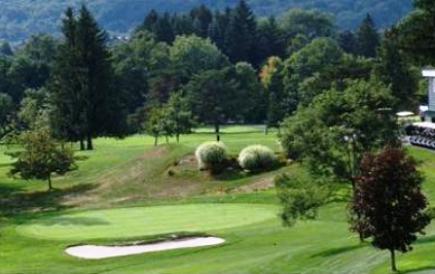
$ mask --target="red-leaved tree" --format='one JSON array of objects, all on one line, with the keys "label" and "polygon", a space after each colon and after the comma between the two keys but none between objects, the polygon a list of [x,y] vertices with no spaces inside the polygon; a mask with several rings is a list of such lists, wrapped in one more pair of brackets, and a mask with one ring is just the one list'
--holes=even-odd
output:
[{"label": "red-leaved tree", "polygon": [[407,252],[413,249],[411,245],[417,238],[417,234],[424,234],[423,230],[430,222],[430,218],[424,211],[428,204],[426,199],[421,190],[423,179],[416,167],[416,161],[402,149],[388,147],[377,155],[369,154],[363,159],[361,167],[361,174],[357,180],[355,194],[351,204],[352,211],[362,217],[354,221],[352,229],[363,233],[364,238],[371,238],[373,247],[389,250],[391,255],[391,267],[393,271],[397,271],[395,256],[395,251]]}]

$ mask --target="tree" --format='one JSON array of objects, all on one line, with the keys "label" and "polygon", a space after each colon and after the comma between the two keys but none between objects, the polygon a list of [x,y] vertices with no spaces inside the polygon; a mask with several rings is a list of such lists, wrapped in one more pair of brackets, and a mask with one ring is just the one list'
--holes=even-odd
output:
[{"label": "tree", "polygon": [[376,248],[389,250],[391,255],[391,271],[397,271],[395,256],[395,251],[406,252],[412,250],[412,243],[416,241],[418,234],[424,234],[423,230],[430,222],[430,217],[424,211],[427,206],[427,201],[421,189],[423,179],[416,167],[416,161],[400,148],[387,147],[377,155],[369,154],[364,157],[361,166],[361,175],[357,178],[356,191],[351,204],[352,210],[363,216],[360,220],[366,228],[365,233],[365,238],[371,238],[372,244]]},{"label": "tree", "polygon": [[172,126],[171,132],[175,135],[178,144],[179,142],[179,138],[181,134],[186,134],[191,133],[192,129],[195,124],[192,112],[188,100],[183,96],[181,92],[177,92],[172,94],[168,102],[165,106],[166,111],[164,119],[167,120],[168,125]]},{"label": "tree", "polygon": [[435,65],[435,35],[427,35],[435,32],[435,2],[428,0],[416,0],[414,2],[415,10],[408,15],[398,26],[399,34],[399,46],[410,56],[421,65],[425,66],[430,65]]},{"label": "tree", "polygon": [[24,180],[32,179],[47,180],[49,190],[53,190],[52,183],[52,174],[55,173],[61,175],[63,175],[74,168],[74,158],[73,151],[64,146],[60,146],[51,136],[50,132],[46,129],[40,129],[32,131],[28,131],[21,134],[20,141],[23,146],[23,151],[10,154],[18,160],[12,164],[12,168],[10,172],[12,175],[19,174]]},{"label": "tree", "polygon": [[243,103],[244,98],[240,97],[238,91],[237,81],[234,77],[234,68],[230,67],[219,70],[209,70],[193,77],[191,81],[184,87],[184,89],[191,103],[193,112],[200,122],[211,124],[215,127],[215,132],[217,141],[220,141],[220,126],[225,123],[230,119],[235,118],[237,113],[243,111],[244,104]]},{"label": "tree", "polygon": [[25,96],[20,104],[20,108],[17,115],[18,120],[20,124],[20,130],[35,130],[39,128],[44,128],[48,129],[50,125],[49,117],[48,96],[48,91],[44,88],[37,90],[29,89],[25,91]]},{"label": "tree", "polygon": [[10,125],[13,114],[14,106],[13,102],[11,97],[6,94],[2,93],[0,93],[0,140],[6,136],[11,130],[11,126]]},{"label": "tree", "polygon": [[160,42],[156,42],[153,35],[146,31],[140,31],[135,33],[131,40],[127,43],[123,43],[113,49],[113,57],[114,71],[117,81],[116,87],[122,92],[122,96],[129,113],[133,112],[138,108],[144,105],[150,88],[150,80],[170,65],[169,54],[169,47],[164,43]]},{"label": "tree", "polygon": [[147,133],[154,138],[154,146],[158,146],[158,139],[161,134],[164,133],[165,127],[164,121],[165,117],[164,109],[160,107],[155,107],[150,109],[147,113],[147,118],[144,125],[145,131]]},{"label": "tree", "polygon": [[357,32],[358,54],[365,57],[369,57],[373,58],[376,57],[376,52],[378,47],[380,43],[380,38],[374,23],[369,13],[366,17],[362,22]]},{"label": "tree", "polygon": [[292,55],[284,62],[283,74],[283,78],[286,106],[285,113],[290,114],[295,111],[300,103],[306,105],[310,103],[316,94],[310,90],[307,94],[300,89],[300,84],[304,82],[307,78],[312,77],[316,74],[321,74],[327,71],[334,70],[342,62],[343,56],[343,52],[335,41],[330,38],[317,38],[297,52]]},{"label": "tree", "polygon": [[418,89],[418,79],[414,72],[411,70],[411,66],[402,52],[399,48],[396,35],[396,31],[394,29],[386,32],[385,37],[379,50],[379,61],[375,68],[376,75],[387,85],[391,85],[392,94],[397,98],[398,104],[396,110],[405,109],[414,109],[417,105],[415,94]]},{"label": "tree", "polygon": [[61,47],[61,51],[58,57],[52,87],[54,111],[52,117],[55,122],[53,125],[60,136],[70,141],[80,140],[82,144],[86,139],[88,151],[93,149],[93,138],[99,136],[122,136],[126,129],[125,122],[126,113],[122,104],[122,93],[117,93],[113,86],[113,72],[110,53],[106,45],[106,34],[98,25],[86,6],[81,6],[78,18],[75,18],[72,10],[67,10],[63,25],[63,32],[66,40]]},{"label": "tree", "polygon": [[4,41],[0,43],[0,56],[4,57],[8,57],[13,56],[14,53],[9,43],[5,41]]},{"label": "tree", "polygon": [[240,0],[237,6],[232,10],[225,34],[225,52],[233,63],[240,61],[250,62],[252,64],[257,64],[256,60],[257,60],[256,52],[257,26],[255,16],[250,8],[244,0]]},{"label": "tree", "polygon": [[252,66],[251,64],[244,62],[240,62],[235,65],[235,78],[237,82],[238,88],[237,95],[234,99],[240,98],[244,98],[243,104],[245,107],[241,108],[237,115],[237,120],[241,120],[246,123],[263,123],[265,119],[266,110],[267,106],[266,102],[265,102],[267,98],[261,85],[258,78],[256,70]]},{"label": "tree", "polygon": [[260,77],[262,85],[266,92],[266,104],[267,102],[266,111],[266,127],[279,127],[280,123],[285,117],[286,113],[285,108],[284,91],[282,70],[283,72],[283,64],[282,60],[278,57],[270,57],[267,62],[263,67],[260,73]]},{"label": "tree", "polygon": [[358,50],[358,46],[357,39],[355,35],[352,31],[345,31],[340,33],[338,38],[338,42],[340,46],[346,53],[353,54],[357,54]]},{"label": "tree", "polygon": [[230,64],[229,63],[227,57],[208,39],[204,39],[194,35],[189,36],[178,36],[169,50],[170,59],[174,65],[179,69],[181,73],[185,73],[186,77],[189,78],[193,75],[207,70],[220,69]]},{"label": "tree", "polygon": [[277,191],[278,197],[283,207],[282,211],[280,215],[284,225],[289,226],[293,226],[298,219],[314,219],[317,215],[317,209],[324,204],[328,195],[328,191],[326,187],[309,176],[301,176],[301,174],[283,174],[275,177],[275,184]]},{"label": "tree", "polygon": [[353,80],[344,91],[338,91],[334,88],[317,96],[311,104],[298,110],[295,115],[286,119],[282,126],[281,142],[289,158],[301,161],[306,164],[312,173],[335,177],[340,180],[350,182],[355,186],[355,179],[358,174],[360,164],[364,153],[376,150],[388,144],[395,144],[397,140],[397,126],[393,115],[387,111],[394,105],[394,100],[391,95],[391,91],[376,79],[372,79],[368,81],[360,80]]},{"label": "tree", "polygon": [[324,13],[314,10],[290,9],[281,18],[280,23],[281,27],[284,32],[287,39],[288,40],[294,37],[298,34],[302,34],[306,36],[311,40],[321,37],[331,37],[335,35],[335,27],[334,22],[332,17]]},{"label": "tree", "polygon": [[257,54],[257,64],[261,64],[268,58],[272,56],[276,56],[283,57],[285,53],[286,40],[282,31],[279,26],[274,17],[270,17],[266,20],[259,21],[257,32],[256,48]]}]

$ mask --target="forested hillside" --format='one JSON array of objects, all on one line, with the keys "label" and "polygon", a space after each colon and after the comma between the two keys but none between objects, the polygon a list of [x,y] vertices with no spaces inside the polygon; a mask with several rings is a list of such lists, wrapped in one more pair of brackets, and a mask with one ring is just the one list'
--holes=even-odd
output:
[{"label": "forested hillside", "polygon": [[[57,33],[62,13],[68,5],[76,6],[85,2],[93,12],[100,23],[109,31],[113,33],[125,33],[139,24],[150,10],[164,11],[182,13],[199,4],[204,4],[213,9],[223,9],[228,6],[232,7],[238,2],[234,0],[101,0],[0,0],[0,38],[14,42],[18,42],[25,39],[31,34],[42,32]],[[286,0],[249,0],[249,4],[258,15],[263,16],[273,15],[278,16],[289,8],[298,7],[302,8],[319,9],[336,15],[337,25],[343,29],[354,29],[361,21],[367,13],[371,13],[380,28],[393,24],[409,12],[413,0]]]}]

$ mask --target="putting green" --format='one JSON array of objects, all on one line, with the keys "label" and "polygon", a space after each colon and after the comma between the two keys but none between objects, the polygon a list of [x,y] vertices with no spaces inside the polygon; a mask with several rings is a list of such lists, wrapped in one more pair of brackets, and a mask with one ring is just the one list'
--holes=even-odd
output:
[{"label": "putting green", "polygon": [[21,234],[32,237],[50,239],[85,240],[92,239],[121,238],[143,236],[181,232],[206,232],[251,224],[277,217],[277,207],[269,205],[245,204],[188,204],[190,205],[125,208],[106,210],[98,210],[47,217],[43,217],[27,223],[17,226],[17,231]]}]

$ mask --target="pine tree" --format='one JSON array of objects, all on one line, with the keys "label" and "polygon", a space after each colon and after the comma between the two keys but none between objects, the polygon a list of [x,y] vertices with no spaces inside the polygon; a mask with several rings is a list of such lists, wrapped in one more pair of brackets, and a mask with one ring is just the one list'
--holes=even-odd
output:
[{"label": "pine tree", "polygon": [[350,31],[344,31],[339,34],[338,41],[341,48],[347,53],[352,54],[356,54],[358,50],[357,41],[354,33]]},{"label": "pine tree", "polygon": [[201,6],[192,9],[190,13],[191,16],[196,26],[195,25],[196,34],[201,37],[207,37],[209,26],[211,23],[213,19],[213,15],[211,11],[204,5],[199,5]]},{"label": "pine tree", "polygon": [[81,7],[78,18],[75,18],[72,9],[68,9],[63,24],[63,31],[65,38],[58,57],[52,85],[52,104],[54,108],[52,115],[53,125],[56,134],[69,141],[81,141],[81,149],[85,148],[82,141],[87,140],[87,149],[92,150],[93,146],[92,138],[98,136],[121,135],[125,129],[124,112],[122,108],[120,95],[114,90],[111,82],[113,75],[109,52],[106,46],[106,33],[100,29],[92,15],[85,6]]},{"label": "pine tree", "polygon": [[372,57],[370,58],[376,57],[376,52],[378,47],[380,43],[380,39],[374,22],[368,13],[366,17],[362,22],[357,32],[358,54],[365,57]]},{"label": "pine tree", "polygon": [[232,11],[225,35],[225,52],[229,57],[232,62],[245,61],[255,64],[257,58],[255,48],[257,32],[257,26],[255,16],[250,8],[244,0],[241,0],[236,8]]},{"label": "pine tree", "polygon": [[387,85],[391,86],[392,95],[397,98],[397,109],[412,109],[416,106],[415,97],[415,93],[418,88],[418,81],[416,75],[414,75],[410,67],[410,65],[406,60],[402,52],[400,51],[396,37],[395,30],[387,31],[379,51],[379,62],[375,68],[376,75]]},{"label": "pine tree", "polygon": [[0,57],[4,56],[9,57],[7,56],[12,56],[14,54],[12,49],[9,43],[7,42],[2,42],[0,45]]},{"label": "pine tree", "polygon": [[267,58],[271,56],[283,56],[285,53],[285,41],[284,36],[277,23],[275,17],[270,17],[267,21],[261,22],[258,27],[257,48],[257,63],[261,63]]}]

